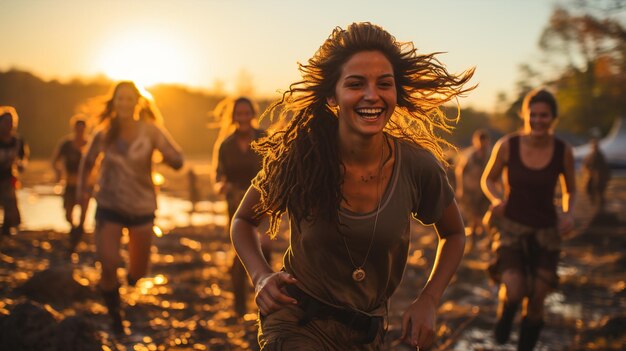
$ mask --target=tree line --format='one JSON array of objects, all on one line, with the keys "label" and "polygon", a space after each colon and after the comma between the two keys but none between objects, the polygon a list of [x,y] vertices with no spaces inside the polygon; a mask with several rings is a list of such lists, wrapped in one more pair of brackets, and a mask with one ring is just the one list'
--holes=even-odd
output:
[{"label": "tree line", "polygon": [[[46,81],[28,72],[16,70],[0,72],[0,105],[10,105],[15,107],[20,117],[18,130],[30,146],[32,157],[39,158],[49,157],[60,138],[70,132],[69,120],[73,115],[80,112],[85,113],[91,117],[92,122],[97,122],[98,114],[102,110],[104,101],[113,83],[105,79],[99,79],[89,82],[78,79],[64,83],[55,80]],[[190,155],[210,155],[218,132],[219,121],[215,121],[211,112],[224,96],[191,90],[183,86],[171,85],[157,85],[148,89],[163,116],[164,124],[186,153]],[[268,106],[269,101],[265,99],[258,101],[261,110]]]}]

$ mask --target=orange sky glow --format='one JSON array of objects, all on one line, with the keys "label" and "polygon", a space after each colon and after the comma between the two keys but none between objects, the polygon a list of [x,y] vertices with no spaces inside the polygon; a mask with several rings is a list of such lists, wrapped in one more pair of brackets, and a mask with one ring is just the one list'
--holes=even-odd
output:
[{"label": "orange sky glow", "polygon": [[0,60],[0,70],[16,68],[30,71],[44,78],[66,80],[78,77],[105,75],[115,80],[132,79],[146,86],[158,83],[176,83],[199,89],[236,93],[243,83],[258,96],[272,97],[299,78],[296,62],[306,62],[335,26],[345,26],[354,21],[368,21],[381,25],[402,41],[413,41],[421,53],[437,51],[446,52],[439,58],[455,73],[476,65],[475,83],[480,85],[461,104],[492,111],[499,91],[513,93],[520,63],[536,59],[539,34],[549,17],[554,2],[537,0],[523,2],[474,0],[470,1],[443,0],[436,2],[408,1],[380,2],[319,0],[313,7],[309,3],[274,0],[260,1],[191,1],[140,0],[134,1],[87,1],[67,0],[61,2],[6,0],[0,2],[0,47],[4,48]]}]

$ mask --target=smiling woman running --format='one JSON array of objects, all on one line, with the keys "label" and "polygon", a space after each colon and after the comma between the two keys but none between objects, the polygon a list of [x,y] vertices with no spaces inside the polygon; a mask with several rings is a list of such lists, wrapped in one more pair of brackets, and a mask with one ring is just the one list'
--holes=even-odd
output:
[{"label": "smiling woman running", "polygon": [[[254,284],[260,315],[259,342],[263,350],[378,350],[383,343],[387,302],[401,280],[409,250],[411,216],[425,224],[434,224],[439,236],[437,255],[428,281],[415,301],[405,309],[402,325],[402,339],[415,347],[427,347],[433,342],[437,305],[461,259],[465,240],[463,225],[451,188],[441,165],[443,140],[433,134],[436,129],[448,129],[447,121],[438,107],[467,91],[463,86],[472,76],[473,70],[457,75],[449,74],[433,55],[418,55],[412,44],[399,42],[381,27],[367,23],[353,23],[346,29],[336,28],[307,64],[301,65],[302,81],[292,84],[281,100],[271,105],[267,113],[285,118],[287,125],[255,144],[264,157],[263,169],[254,180],[234,218],[231,234],[234,245]],[[290,245],[284,257],[284,269],[275,273],[264,259],[254,228],[264,217],[269,216],[271,236],[277,234],[281,214],[288,212],[290,222]]]},{"label": "smiling woman running", "polygon": [[[482,189],[491,201],[492,223],[494,233],[492,247],[497,255],[490,270],[494,280],[500,284],[498,320],[495,327],[495,340],[501,344],[508,341],[514,318],[521,301],[527,299],[519,337],[518,350],[533,350],[543,326],[543,307],[546,296],[558,284],[557,265],[560,253],[561,235],[571,231],[573,227],[572,211],[575,189],[574,160],[571,147],[553,134],[557,116],[557,104],[553,95],[546,90],[536,89],[527,94],[523,102],[521,116],[525,122],[523,132],[506,135],[497,142],[482,177]],[[560,177],[563,215],[559,216],[554,205],[555,187]],[[504,193],[499,193],[497,185],[501,180],[504,186]]]},{"label": "smiling woman running", "polygon": [[131,287],[148,272],[154,218],[157,205],[155,187],[152,179],[153,153],[158,150],[162,155],[163,162],[175,169],[180,169],[183,164],[183,156],[180,148],[161,125],[160,116],[157,109],[147,97],[143,95],[133,82],[124,81],[115,85],[114,89],[101,114],[101,123],[90,143],[80,165],[78,193],[86,191],[86,181],[97,160],[102,156],[98,182],[98,190],[95,196],[97,202],[95,240],[97,257],[101,264],[100,290],[112,320],[112,330],[117,333],[124,333],[117,270],[121,265],[120,244],[123,228],[128,230],[128,254],[129,260],[127,282]]}]

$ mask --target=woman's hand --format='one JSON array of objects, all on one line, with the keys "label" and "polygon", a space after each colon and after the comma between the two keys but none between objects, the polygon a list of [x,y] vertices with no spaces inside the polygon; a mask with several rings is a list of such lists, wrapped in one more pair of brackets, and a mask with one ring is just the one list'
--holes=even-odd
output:
[{"label": "woman's hand", "polygon": [[430,347],[434,341],[435,333],[436,314],[437,304],[434,297],[423,293],[411,305],[404,314],[402,320],[402,331],[400,339],[413,347],[418,347],[424,349]]},{"label": "woman's hand", "polygon": [[267,274],[259,279],[255,287],[256,294],[255,301],[260,311],[261,315],[268,315],[280,309],[286,305],[293,305],[297,304],[297,301],[286,293],[283,287],[289,284],[294,284],[298,281],[287,273],[282,271]]}]

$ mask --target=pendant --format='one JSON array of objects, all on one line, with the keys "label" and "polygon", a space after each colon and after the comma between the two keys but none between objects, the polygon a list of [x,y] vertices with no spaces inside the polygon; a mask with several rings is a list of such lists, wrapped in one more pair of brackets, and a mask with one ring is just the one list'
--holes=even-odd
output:
[{"label": "pendant", "polygon": [[353,271],[352,276],[353,280],[357,281],[358,282],[363,281],[366,275],[366,274],[363,268],[359,267],[360,268],[357,268]]}]

